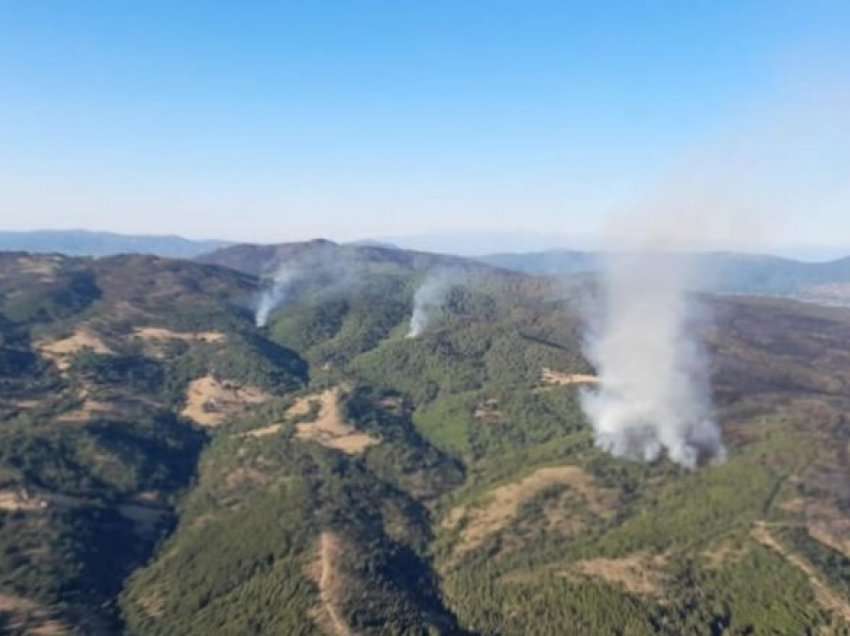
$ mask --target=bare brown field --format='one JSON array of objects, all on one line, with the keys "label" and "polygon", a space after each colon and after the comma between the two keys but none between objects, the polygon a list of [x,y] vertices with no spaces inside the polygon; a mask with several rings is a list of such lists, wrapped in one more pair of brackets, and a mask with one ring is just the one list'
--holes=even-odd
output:
[{"label": "bare brown field", "polygon": [[333,636],[355,636],[355,632],[350,627],[344,618],[341,609],[341,598],[347,584],[346,580],[340,571],[338,564],[339,560],[345,549],[343,542],[335,533],[325,531],[320,534],[317,559],[311,573],[319,589],[321,605],[314,610],[313,615],[317,625],[327,633]]},{"label": "bare brown field", "polygon": [[567,386],[571,385],[598,384],[600,379],[597,376],[585,374],[572,374],[557,371],[543,367],[541,374],[541,380],[546,385]]},{"label": "bare brown field", "polygon": [[209,375],[194,380],[187,389],[186,396],[186,405],[180,414],[204,427],[215,427],[220,425],[229,417],[252,405],[261,404],[272,397],[257,387],[243,386],[224,380],[219,380]]},{"label": "bare brown field", "polygon": [[628,593],[645,596],[662,596],[665,577],[663,569],[667,561],[666,555],[651,555],[644,553],[636,553],[622,558],[600,558],[588,559],[577,562],[572,571],[588,577],[601,579],[607,583],[622,586]]},{"label": "bare brown field", "polygon": [[88,348],[99,354],[109,354],[114,353],[96,333],[82,326],[69,337],[57,340],[40,342],[36,345],[42,355],[54,363],[60,370],[65,371],[70,367],[72,357],[77,353]]},{"label": "bare brown field", "polygon": [[[338,450],[353,455],[363,453],[368,447],[378,444],[380,440],[365,433],[357,431],[354,427],[345,422],[339,406],[340,388],[336,387],[325,391],[318,396],[320,407],[318,415],[314,421],[298,423],[296,427],[296,438],[307,441],[314,441],[324,446]],[[298,413],[309,413],[311,408],[308,404],[318,398],[312,397],[307,397],[298,402],[290,409],[289,414]]]}]

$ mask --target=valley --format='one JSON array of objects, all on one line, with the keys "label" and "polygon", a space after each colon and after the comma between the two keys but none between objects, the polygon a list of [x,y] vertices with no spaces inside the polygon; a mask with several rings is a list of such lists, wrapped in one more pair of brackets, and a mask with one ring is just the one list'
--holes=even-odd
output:
[{"label": "valley", "polygon": [[[702,295],[695,299],[711,318],[698,326],[709,355],[712,397],[728,454],[725,462],[688,470],[666,459],[642,464],[600,451],[579,402],[580,391],[594,390],[599,378],[583,353],[583,307],[597,290],[592,276],[564,280],[447,256],[317,241],[284,245],[226,247],[191,261],[136,255],[83,258],[0,252],[0,631],[12,634],[468,634],[850,634],[850,311],[781,298]],[[407,337],[416,291],[435,270],[448,281],[428,324],[417,337]],[[285,267],[288,293],[259,328],[253,310]]]}]

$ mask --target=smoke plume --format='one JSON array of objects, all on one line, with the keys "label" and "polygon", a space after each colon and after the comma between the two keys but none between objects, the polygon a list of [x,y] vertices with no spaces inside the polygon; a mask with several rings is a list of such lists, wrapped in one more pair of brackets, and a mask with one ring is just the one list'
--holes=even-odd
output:
[{"label": "smoke plume", "polygon": [[255,323],[258,328],[266,326],[271,312],[284,304],[291,290],[291,286],[297,278],[298,270],[283,266],[278,269],[274,275],[272,284],[262,291],[258,299],[255,314]]},{"label": "smoke plume", "polygon": [[651,460],[666,452],[672,460],[691,469],[704,461],[723,461],[725,451],[710,400],[707,353],[702,348],[693,322],[707,318],[688,291],[702,289],[711,273],[696,271],[697,258],[689,257],[682,250],[719,249],[765,249],[775,241],[788,240],[814,243],[819,237],[805,234],[804,227],[833,227],[840,210],[846,210],[850,93],[842,73],[838,82],[816,85],[809,79],[754,104],[725,131],[688,151],[637,203],[620,210],[606,230],[613,252],[603,260],[601,308],[586,320],[585,354],[595,366],[601,380],[597,390],[586,390],[581,397],[582,407],[594,427],[597,445],[619,456]]},{"label": "smoke plume", "polygon": [[407,338],[416,338],[427,328],[429,324],[440,311],[443,306],[454,279],[451,272],[444,270],[437,270],[429,273],[414,295],[413,311]]},{"label": "smoke plume", "polygon": [[594,427],[597,445],[615,455],[649,461],[656,459],[665,451],[673,461],[691,469],[704,460],[723,460],[725,453],[718,428],[713,419],[708,384],[706,357],[691,331],[696,309],[685,294],[692,272],[685,265],[686,259],[644,252],[609,257],[603,276],[602,319],[586,336],[585,353],[600,374],[599,390],[587,390],[581,394],[581,405]]}]

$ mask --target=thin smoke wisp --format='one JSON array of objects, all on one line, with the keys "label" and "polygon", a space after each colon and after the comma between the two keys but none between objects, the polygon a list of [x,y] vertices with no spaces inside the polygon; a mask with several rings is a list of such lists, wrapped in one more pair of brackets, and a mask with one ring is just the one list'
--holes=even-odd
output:
[{"label": "thin smoke wisp", "polygon": [[602,313],[600,322],[588,328],[585,341],[585,354],[597,370],[600,380],[599,388],[581,393],[581,406],[593,425],[597,446],[617,456],[649,461],[655,460],[664,452],[676,463],[691,469],[705,461],[723,461],[725,454],[719,428],[713,418],[709,387],[707,358],[691,326],[696,309],[686,292],[691,274],[684,259],[643,252],[609,257],[603,274]]},{"label": "thin smoke wisp", "polygon": [[443,307],[454,278],[449,271],[440,270],[429,273],[414,295],[413,309],[407,338],[415,338],[421,335]]},{"label": "thin smoke wisp", "polygon": [[297,276],[297,271],[286,267],[282,267],[275,273],[272,284],[262,291],[258,299],[255,312],[255,323],[258,328],[265,327],[272,312],[286,302],[289,293],[292,285]]}]

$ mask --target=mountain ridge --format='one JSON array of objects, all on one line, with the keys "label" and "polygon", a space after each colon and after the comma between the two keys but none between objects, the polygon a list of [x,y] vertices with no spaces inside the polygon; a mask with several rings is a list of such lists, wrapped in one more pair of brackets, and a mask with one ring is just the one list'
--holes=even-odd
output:
[{"label": "mountain ridge", "polygon": [[33,253],[59,253],[71,256],[92,256],[96,257],[130,253],[137,253],[180,258],[190,258],[231,243],[226,241],[214,240],[194,240],[175,235],[137,235],[79,229],[64,230],[0,231],[0,251],[25,251]]},{"label": "mountain ridge", "polygon": [[[334,283],[342,268],[304,278],[259,328],[252,311],[268,280],[221,265],[140,255],[87,258],[0,252],[0,631],[16,635],[61,627],[66,633],[143,636],[249,633],[478,636],[573,633],[711,636],[720,624],[730,634],[847,630],[841,603],[849,597],[847,414],[850,408],[850,311],[774,298],[705,296],[714,323],[699,327],[711,360],[712,395],[728,452],[727,462],[688,471],[664,458],[649,464],[614,457],[598,448],[578,400],[597,378],[583,353],[584,289],[565,288],[562,281],[477,265],[444,286],[443,297],[418,337],[407,337],[417,291],[438,259],[421,255],[356,250],[322,242],[306,247],[328,256],[353,255],[357,277]],[[279,264],[272,249],[235,251],[260,276]]]}]

